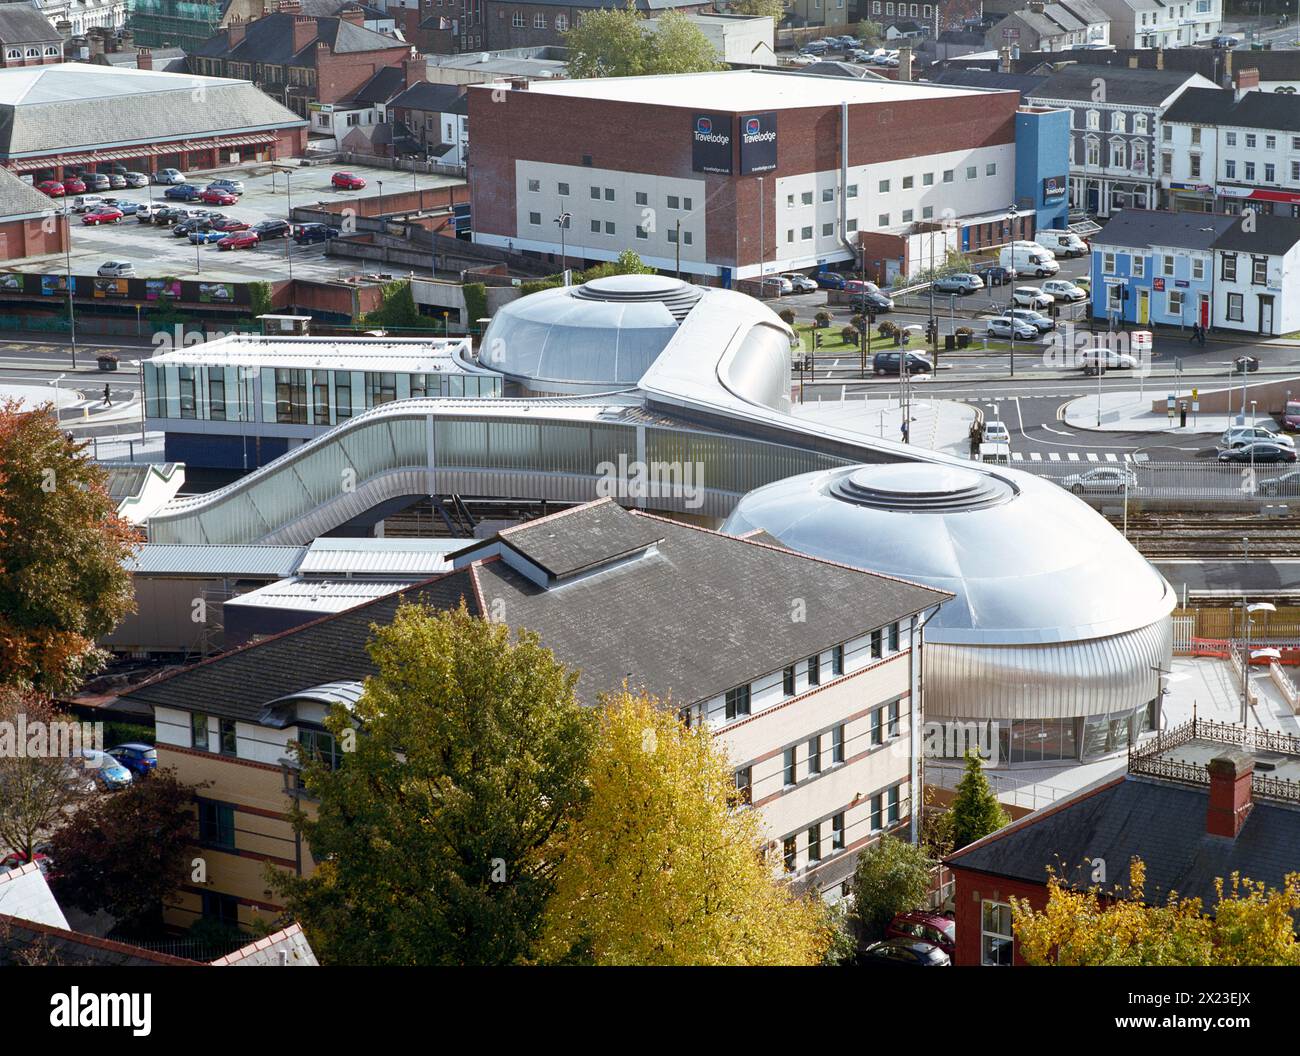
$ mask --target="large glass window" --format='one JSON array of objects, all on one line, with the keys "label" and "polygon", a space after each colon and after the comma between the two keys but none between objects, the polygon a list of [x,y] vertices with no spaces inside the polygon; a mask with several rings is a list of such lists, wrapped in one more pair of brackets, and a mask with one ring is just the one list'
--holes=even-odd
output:
[{"label": "large glass window", "polygon": [[1008,904],[984,901],[981,908],[981,964],[985,966],[1008,966],[1012,965],[1013,941],[1011,909]]},{"label": "large glass window", "polygon": [[208,371],[209,377],[208,387],[209,405],[209,419],[221,421],[226,420],[225,383],[224,371],[218,367],[209,367]]},{"label": "large glass window", "polygon": [[330,425],[329,410],[329,372],[315,371],[313,377],[313,422],[318,425]]},{"label": "large glass window", "polygon": [[348,419],[352,416],[352,399],[351,376],[349,372],[334,372],[335,400],[335,412],[337,421],[342,421]]},{"label": "large glass window", "polygon": [[751,708],[751,687],[747,684],[728,691],[725,696],[725,718],[730,720],[743,716],[749,716]]},{"label": "large glass window", "polygon": [[234,830],[234,811],[230,805],[202,799],[197,800],[199,823],[199,843],[226,848],[235,848]]},{"label": "large glass window", "polygon": [[190,366],[179,366],[178,371],[180,417],[184,419],[194,419],[197,415],[196,389],[194,368]]},{"label": "large glass window", "polygon": [[275,374],[276,422],[284,424],[305,424],[307,420],[306,370],[277,368]]},{"label": "large glass window", "polygon": [[367,402],[368,407],[378,406],[396,400],[396,374],[392,372],[366,372],[365,379]]}]

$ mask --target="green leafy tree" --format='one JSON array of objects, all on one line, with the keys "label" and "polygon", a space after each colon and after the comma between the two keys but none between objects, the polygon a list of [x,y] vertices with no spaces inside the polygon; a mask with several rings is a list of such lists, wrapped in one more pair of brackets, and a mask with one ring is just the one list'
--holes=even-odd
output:
[{"label": "green leafy tree", "polygon": [[923,850],[889,834],[885,834],[859,856],[853,880],[854,906],[864,940],[873,942],[883,936],[885,927],[896,914],[916,909],[924,905],[930,891],[931,873],[936,863],[929,858]]},{"label": "green leafy tree", "polygon": [[308,931],[321,960],[335,964],[415,965],[508,964],[529,960],[553,884],[556,861],[546,852],[584,796],[586,767],[593,731],[592,714],[574,699],[576,673],[568,671],[530,634],[473,616],[464,608],[444,612],[404,604],[390,625],[376,628],[369,650],[376,669],[350,714],[337,707],[326,723],[343,749],[341,766],[331,769],[325,759],[303,758],[305,789],[319,801],[313,817],[299,811],[293,820],[319,866],[309,879],[272,871],[269,882]]},{"label": "green leafy tree", "polygon": [[729,6],[731,13],[756,17],[772,17],[775,25],[779,25],[785,16],[787,8],[786,0],[732,0]]},{"label": "green leafy tree", "polygon": [[108,633],[134,606],[131,578],[123,566],[138,539],[136,531],[116,514],[116,505],[107,492],[105,471],[81,452],[79,443],[67,437],[48,408],[24,411],[17,402],[0,403],[0,683],[51,693],[68,692],[104,664],[107,654],[95,646],[95,639]]},{"label": "green leafy tree", "polygon": [[30,858],[38,841],[65,818],[67,812],[87,797],[83,771],[80,775],[70,766],[68,756],[49,750],[33,750],[29,743],[20,748],[17,742],[18,731],[52,730],[53,725],[71,722],[71,716],[59,712],[51,700],[33,692],[0,685],[0,847],[17,850]]},{"label": "green leafy tree", "polygon": [[428,328],[430,321],[421,315],[414,300],[410,282],[406,280],[399,280],[384,287],[382,293],[382,303],[380,308],[363,316],[363,325],[370,327],[391,327],[409,329]]},{"label": "green leafy tree", "polygon": [[950,810],[951,834],[954,850],[959,849],[1009,824],[1010,817],[1000,804],[990,787],[978,755],[967,751],[965,772],[959,782]]},{"label": "green leafy tree", "polygon": [[[576,285],[595,279],[627,274],[653,274],[656,270],[653,266],[647,265],[635,251],[628,249],[621,252],[615,261],[604,262],[582,272],[578,272],[571,276],[571,281]],[[521,284],[521,293],[525,295],[562,285],[563,275],[557,274],[543,279]]]},{"label": "green leafy tree", "polygon": [[713,46],[698,27],[682,11],[669,10],[658,16],[658,29],[652,36],[653,72],[657,74],[675,74],[703,72],[724,68]]},{"label": "green leafy tree", "polygon": [[567,69],[570,77],[611,77],[703,72],[722,67],[711,44],[699,29],[680,11],[667,11],[659,18],[657,32],[648,26],[644,18],[630,3],[626,8],[586,11],[580,23],[563,34],[568,51]]},{"label": "green leafy tree", "polygon": [[271,312],[273,307],[271,284],[264,281],[249,283],[250,305],[250,312],[253,319]]},{"label": "green leafy tree", "polygon": [[881,24],[873,21],[861,21],[850,31],[866,45],[877,45],[883,40],[883,30]]}]

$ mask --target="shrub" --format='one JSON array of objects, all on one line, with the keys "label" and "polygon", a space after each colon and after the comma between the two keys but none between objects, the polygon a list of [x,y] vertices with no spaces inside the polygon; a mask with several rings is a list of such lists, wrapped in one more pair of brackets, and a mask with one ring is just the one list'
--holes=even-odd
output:
[{"label": "shrub", "polygon": [[815,318],[815,325],[820,328],[829,327],[832,320],[829,312],[823,310],[816,313]]},{"label": "shrub", "polygon": [[858,342],[860,331],[855,327],[851,325],[845,325],[841,331],[841,338],[844,344],[849,345],[854,345]]},{"label": "shrub", "polygon": [[793,326],[796,321],[796,314],[791,308],[784,308],[778,313],[780,318],[788,325]]}]

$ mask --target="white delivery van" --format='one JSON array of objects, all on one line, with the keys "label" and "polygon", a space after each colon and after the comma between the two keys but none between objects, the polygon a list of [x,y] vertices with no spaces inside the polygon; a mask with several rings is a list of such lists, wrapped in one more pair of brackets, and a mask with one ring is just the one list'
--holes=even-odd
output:
[{"label": "white delivery van", "polygon": [[1037,231],[1037,242],[1053,253],[1070,257],[1083,256],[1088,250],[1087,244],[1074,232],[1067,229],[1052,229]]},{"label": "white delivery van", "polygon": [[1039,277],[1048,277],[1056,275],[1061,268],[1050,253],[1041,248],[1029,248],[1020,243],[1004,247],[1000,252],[999,263],[1003,268],[1014,268],[1020,277],[1028,275]]}]

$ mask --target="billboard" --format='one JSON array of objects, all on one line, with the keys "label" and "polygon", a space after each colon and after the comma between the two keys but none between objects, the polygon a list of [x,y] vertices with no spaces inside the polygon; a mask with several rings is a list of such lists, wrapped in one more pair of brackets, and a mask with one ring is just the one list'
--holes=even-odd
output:
[{"label": "billboard", "polygon": [[1067,192],[1067,177],[1064,175],[1049,177],[1043,179],[1043,195],[1044,199],[1058,198],[1064,196]]},{"label": "billboard", "polygon": [[732,174],[733,137],[733,118],[731,114],[721,113],[698,113],[692,116],[692,170],[698,172],[728,175]]},{"label": "billboard", "polygon": [[93,294],[94,298],[118,297],[128,297],[129,287],[128,280],[123,278],[98,278],[93,279]]},{"label": "billboard", "polygon": [[[66,294],[69,290],[66,275],[48,275],[41,275],[41,291],[42,295]],[[75,293],[75,276],[72,281]]]},{"label": "billboard", "polygon": [[740,116],[740,175],[746,175],[773,171],[777,166],[777,133],[776,129],[777,115],[774,111]]},{"label": "billboard", "polygon": [[179,280],[150,279],[145,282],[146,300],[156,300],[166,297],[179,298],[181,293],[181,285]]},{"label": "billboard", "polygon": [[199,299],[200,303],[225,302],[233,301],[233,289],[230,284],[222,283],[199,283]]}]

